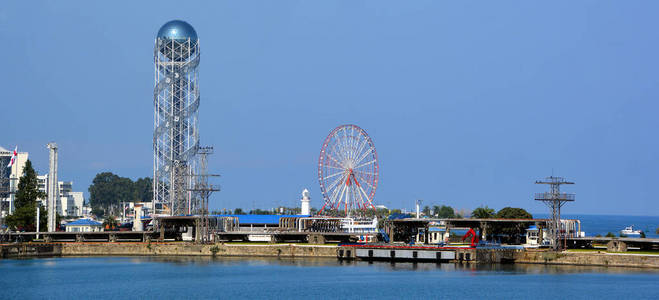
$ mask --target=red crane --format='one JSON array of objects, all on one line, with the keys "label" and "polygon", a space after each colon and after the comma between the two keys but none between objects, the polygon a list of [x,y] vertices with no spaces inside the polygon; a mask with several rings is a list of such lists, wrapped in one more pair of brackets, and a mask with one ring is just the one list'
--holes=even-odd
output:
[{"label": "red crane", "polygon": [[463,241],[469,236],[471,236],[471,247],[475,247],[478,242],[479,242],[478,237],[478,236],[475,231],[471,228],[470,228],[468,232],[462,237],[462,241]]}]

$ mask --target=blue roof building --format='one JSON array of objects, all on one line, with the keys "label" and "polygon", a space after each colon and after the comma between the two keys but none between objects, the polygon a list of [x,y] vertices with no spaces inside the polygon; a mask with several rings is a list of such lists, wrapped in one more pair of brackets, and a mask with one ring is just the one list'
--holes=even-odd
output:
[{"label": "blue roof building", "polygon": [[102,223],[89,219],[79,219],[75,221],[65,224],[66,232],[98,232],[102,231]]}]

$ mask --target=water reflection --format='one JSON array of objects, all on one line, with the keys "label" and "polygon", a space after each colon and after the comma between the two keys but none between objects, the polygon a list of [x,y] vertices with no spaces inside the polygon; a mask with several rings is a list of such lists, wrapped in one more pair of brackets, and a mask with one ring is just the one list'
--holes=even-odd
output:
[{"label": "water reflection", "polygon": [[[359,261],[339,261],[333,258],[279,258],[201,257],[179,256],[161,257],[116,256],[112,257],[81,257],[37,258],[26,260],[0,260],[0,299],[39,299],[43,298],[72,299],[93,297],[119,299],[135,297],[137,290],[144,298],[175,299],[201,298],[250,299],[335,298],[346,299],[433,298],[442,297],[452,299],[488,297],[498,299],[527,298],[531,295],[550,295],[560,290],[560,298],[582,298],[586,295],[593,298],[656,298],[656,281],[659,270],[571,266],[517,265],[495,265],[373,262]],[[633,274],[643,272],[653,274]]]},{"label": "water reflection", "polygon": [[447,272],[461,272],[476,275],[493,275],[550,274],[555,275],[581,273],[610,273],[614,274],[637,273],[659,273],[659,269],[641,268],[612,267],[559,265],[525,264],[472,264],[450,263],[425,263],[403,262],[381,262],[355,261],[345,260],[341,261],[334,258],[297,258],[255,257],[251,258],[239,257],[177,256],[160,256],[158,257],[115,257],[115,259],[126,259],[133,264],[156,263],[165,263],[180,266],[275,266],[302,267],[326,267],[359,268],[372,268],[384,271],[401,271],[434,272],[440,271]]}]

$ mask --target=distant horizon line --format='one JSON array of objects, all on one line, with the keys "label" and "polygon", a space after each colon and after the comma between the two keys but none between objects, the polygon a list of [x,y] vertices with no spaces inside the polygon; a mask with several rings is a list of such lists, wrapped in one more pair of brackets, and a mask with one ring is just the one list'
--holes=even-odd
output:
[{"label": "distant horizon line", "polygon": [[[604,213],[604,214],[584,213],[563,213],[560,215],[581,215],[600,216],[624,216],[629,217],[627,216],[642,217],[659,217],[659,215],[650,215],[630,214],[608,214]],[[545,214],[549,215],[549,213],[543,212],[536,212],[538,213],[531,212],[531,214]]]}]

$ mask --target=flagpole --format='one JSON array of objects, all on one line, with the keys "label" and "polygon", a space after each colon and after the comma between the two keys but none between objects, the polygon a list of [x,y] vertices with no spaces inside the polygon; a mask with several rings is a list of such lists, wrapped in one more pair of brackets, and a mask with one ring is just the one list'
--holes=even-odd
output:
[{"label": "flagpole", "polygon": [[37,234],[36,235],[36,239],[39,239],[40,223],[40,207],[37,201],[36,208],[36,230]]}]

